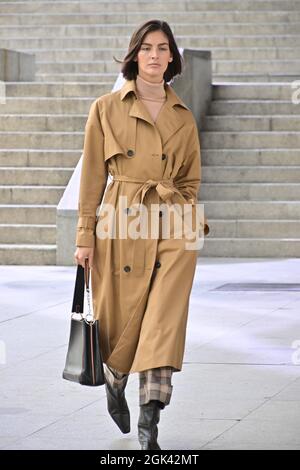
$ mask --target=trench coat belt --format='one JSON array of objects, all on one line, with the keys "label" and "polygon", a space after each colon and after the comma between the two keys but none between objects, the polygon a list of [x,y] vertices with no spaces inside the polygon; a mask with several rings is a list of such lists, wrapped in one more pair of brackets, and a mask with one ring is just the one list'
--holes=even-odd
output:
[{"label": "trench coat belt", "polygon": [[150,179],[146,180],[142,180],[124,175],[114,175],[113,180],[133,183],[142,184],[141,188],[137,192],[134,197],[134,200],[138,198],[139,194],[141,194],[141,198],[139,198],[139,203],[142,203],[146,194],[149,189],[154,187],[159,195],[163,201],[167,202],[171,197],[174,193],[178,193],[182,197],[183,197],[181,193],[175,186],[172,178],[168,179],[156,180]]},{"label": "trench coat belt", "polygon": [[[143,185],[139,188],[134,196],[133,201],[142,204],[146,194],[149,189],[155,188],[158,194],[164,202],[170,204],[172,195],[176,193],[180,195],[182,199],[183,197],[182,193],[175,187],[172,178],[168,179],[154,180],[153,179],[143,180],[124,175],[113,175],[113,181],[117,181],[135,183]],[[133,267],[137,267],[145,269],[145,263],[146,247],[145,243],[141,237],[134,239],[133,263]]]}]

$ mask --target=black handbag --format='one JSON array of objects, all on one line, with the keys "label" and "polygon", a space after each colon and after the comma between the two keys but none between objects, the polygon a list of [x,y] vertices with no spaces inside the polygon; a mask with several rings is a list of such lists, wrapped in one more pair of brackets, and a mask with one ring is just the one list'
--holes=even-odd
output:
[{"label": "black handbag", "polygon": [[[79,383],[82,385],[95,386],[103,385],[105,382],[104,376],[103,363],[100,349],[99,328],[99,321],[94,319],[91,313],[89,283],[90,273],[90,269],[88,265],[88,259],[85,259],[85,269],[80,265],[77,266],[77,270],[73,301],[68,349],[66,358],[65,367],[62,375],[64,379]],[[84,288],[86,285],[86,289],[89,311],[88,315],[84,315]]]}]

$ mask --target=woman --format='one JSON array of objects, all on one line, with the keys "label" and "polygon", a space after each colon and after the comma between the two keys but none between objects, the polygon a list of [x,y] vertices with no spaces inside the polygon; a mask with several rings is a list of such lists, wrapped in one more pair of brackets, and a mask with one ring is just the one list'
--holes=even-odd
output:
[{"label": "woman", "polygon": [[[167,83],[182,71],[182,59],[169,26],[165,21],[151,20],[138,27],[133,34],[122,67],[122,72],[126,81],[120,90],[103,95],[92,103],[86,125],[81,175],[75,260],[84,267],[84,259],[88,258],[91,271],[94,316],[100,320],[100,337],[106,380],[107,405],[110,415],[123,433],[130,432],[130,415],[124,392],[130,372],[139,372],[140,394],[140,412],[138,424],[138,437],[142,449],[160,449],[157,439],[160,410],[169,404],[173,387],[171,382],[172,374],[182,369],[189,299],[194,276],[198,251],[194,246],[187,248],[189,238],[185,231],[183,236],[178,237],[176,214],[180,213],[181,221],[187,226],[180,211],[185,206],[195,219],[197,197],[201,177],[200,150],[197,127],[193,114]],[[209,230],[205,218],[200,227],[205,236]],[[164,220],[168,221],[168,237],[164,232]],[[114,179],[106,188],[108,174]],[[155,235],[148,230],[155,225]],[[102,202],[101,211],[95,213]],[[127,231],[124,237],[124,225]]]}]

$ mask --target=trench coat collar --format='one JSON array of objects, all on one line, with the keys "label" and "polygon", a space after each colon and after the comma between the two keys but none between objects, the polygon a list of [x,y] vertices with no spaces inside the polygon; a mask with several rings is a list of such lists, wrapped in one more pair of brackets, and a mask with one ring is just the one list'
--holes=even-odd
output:
[{"label": "trench coat collar", "polygon": [[150,114],[141,100],[139,99],[136,86],[136,82],[133,78],[132,80],[126,80],[121,89],[120,98],[123,101],[131,91],[135,96],[129,111],[129,116],[142,119],[146,121],[153,126],[158,128],[162,139],[162,143],[165,144],[174,133],[185,124],[185,118],[176,111],[176,104],[188,110],[190,109],[187,106],[179,97],[172,88],[172,87],[165,82],[166,100],[161,109],[155,123],[154,122]]}]

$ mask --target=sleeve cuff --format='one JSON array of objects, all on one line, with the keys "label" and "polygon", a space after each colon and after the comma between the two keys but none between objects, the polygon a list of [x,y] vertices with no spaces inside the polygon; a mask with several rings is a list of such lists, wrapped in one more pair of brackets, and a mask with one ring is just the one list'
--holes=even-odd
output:
[{"label": "sleeve cuff", "polygon": [[76,234],[76,246],[79,247],[94,247],[95,241],[95,236],[94,231],[90,229],[78,228]]},{"label": "sleeve cuff", "polygon": [[78,219],[77,228],[81,228],[90,229],[94,230],[96,223],[96,215],[95,217],[91,216],[80,216]]}]

